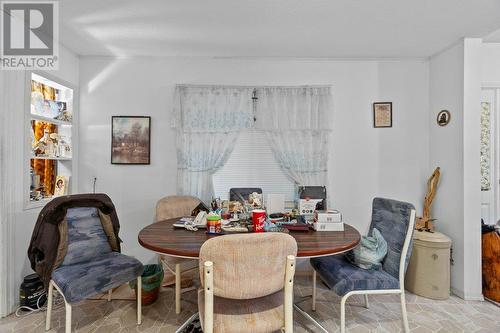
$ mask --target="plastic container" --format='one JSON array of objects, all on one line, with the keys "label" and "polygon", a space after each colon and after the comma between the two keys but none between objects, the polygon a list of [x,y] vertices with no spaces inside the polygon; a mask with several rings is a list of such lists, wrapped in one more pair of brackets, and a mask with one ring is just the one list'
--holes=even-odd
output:
[{"label": "plastic container", "polygon": [[33,309],[37,309],[41,307],[45,304],[46,300],[46,294],[43,283],[39,278],[38,274],[35,273],[25,276],[23,281],[20,287],[20,305],[28,307]]},{"label": "plastic container", "polygon": [[221,222],[221,217],[218,215],[214,214],[211,214],[207,215],[207,233],[213,234],[217,234],[222,233]]},{"label": "plastic container", "polygon": [[[162,266],[159,264],[151,264],[146,266],[145,264],[143,274],[141,275],[142,283],[142,294],[141,301],[142,305],[149,305],[155,302],[158,298],[160,289],[164,274]],[[129,284],[132,289],[136,289],[136,280],[134,280],[129,282]],[[137,296],[137,289],[136,294]]]}]

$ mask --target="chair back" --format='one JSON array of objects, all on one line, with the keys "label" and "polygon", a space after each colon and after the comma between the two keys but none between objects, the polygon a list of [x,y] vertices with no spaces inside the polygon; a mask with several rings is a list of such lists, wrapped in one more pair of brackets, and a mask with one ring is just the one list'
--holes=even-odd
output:
[{"label": "chair back", "polygon": [[266,296],[282,290],[284,286],[286,262],[288,255],[297,256],[297,243],[292,236],[282,233],[253,233],[251,234],[238,234],[214,237],[206,241],[200,249],[200,277],[203,285],[204,276],[203,272],[204,262],[209,261],[213,262],[213,291],[215,296],[233,299],[251,299]]},{"label": "chair back", "polygon": [[108,238],[103,228],[97,207],[79,207],[77,208],[71,208],[67,209],[66,217],[67,225],[67,249],[66,254],[62,263],[63,266],[92,261],[94,259],[112,251]]},{"label": "chair back", "polygon": [[249,199],[249,195],[254,192],[259,193],[257,194],[262,194],[262,189],[260,188],[231,188],[229,194],[231,202],[232,201],[238,201],[242,202]]},{"label": "chair back", "polygon": [[382,198],[374,198],[372,210],[372,219],[369,232],[370,237],[372,234],[373,228],[377,228],[385,239],[388,247],[387,254],[382,264],[382,268],[388,273],[400,280],[400,271],[402,256],[406,251],[404,266],[405,271],[412,251],[412,238],[415,220],[415,209],[412,204],[395,200]]},{"label": "chair back", "polygon": [[159,200],[156,205],[156,221],[160,221],[179,217],[190,216],[193,209],[197,207],[201,201],[197,198],[190,196],[168,196]]}]

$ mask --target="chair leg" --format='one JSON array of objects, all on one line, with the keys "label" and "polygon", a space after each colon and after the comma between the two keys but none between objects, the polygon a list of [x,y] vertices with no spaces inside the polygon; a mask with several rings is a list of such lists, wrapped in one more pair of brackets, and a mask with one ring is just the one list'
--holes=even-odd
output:
[{"label": "chair leg", "polygon": [[140,276],[138,276],[137,281],[137,325],[141,325],[142,321],[142,277]]},{"label": "chair leg", "polygon": [[317,275],[316,270],[313,270],[312,281],[312,311],[316,311],[316,297],[317,289],[316,291]]},{"label": "chair leg", "polygon": [[52,281],[49,282],[48,291],[47,309],[46,318],[46,324],[45,329],[46,331],[50,330],[51,324],[51,318],[53,302],[53,288]]},{"label": "chair leg", "polygon": [[364,295],[365,303],[365,308],[367,308],[368,310],[369,306],[368,294],[366,294]]},{"label": "chair leg", "polygon": [[345,320],[345,306],[347,299],[350,296],[348,295],[344,295],[341,300],[340,317],[340,325],[341,333],[345,333],[345,325],[346,327]]},{"label": "chair leg", "polygon": [[72,307],[70,304],[65,301],[66,318],[65,321],[65,333],[71,333],[72,311]]},{"label": "chair leg", "polygon": [[112,290],[111,288],[108,292],[107,301],[110,302],[112,298]]},{"label": "chair leg", "polygon": [[176,263],[178,264],[175,264],[175,298],[176,314],[180,314],[181,310],[181,273],[180,264]]},{"label": "chair leg", "polygon": [[401,294],[401,305],[403,321],[404,329],[405,333],[409,333],[410,332],[408,320],[406,307],[405,294],[404,289]]}]

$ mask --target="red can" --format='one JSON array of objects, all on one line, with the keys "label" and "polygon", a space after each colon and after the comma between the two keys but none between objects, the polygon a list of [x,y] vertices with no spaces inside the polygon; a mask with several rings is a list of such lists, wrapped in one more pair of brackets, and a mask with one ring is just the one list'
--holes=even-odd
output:
[{"label": "red can", "polygon": [[257,209],[252,211],[253,231],[256,232],[264,232],[264,226],[266,219],[266,211],[261,209]]}]

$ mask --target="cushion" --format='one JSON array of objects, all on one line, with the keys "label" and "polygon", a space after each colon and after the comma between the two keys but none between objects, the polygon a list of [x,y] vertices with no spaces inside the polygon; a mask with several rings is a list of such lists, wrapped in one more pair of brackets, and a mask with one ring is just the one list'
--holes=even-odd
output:
[{"label": "cushion", "polygon": [[68,246],[66,255],[61,266],[72,265],[79,263],[91,261],[95,258],[112,251],[106,235],[101,223],[97,208],[91,207],[81,207],[77,208],[71,208],[67,210],[66,218],[68,226]]},{"label": "cushion", "polygon": [[[410,220],[410,211],[415,208],[412,204],[395,200],[382,198],[376,198],[373,200],[372,215],[372,219],[370,227],[369,235],[372,235],[373,228],[377,228],[385,239],[388,248],[386,256],[382,264],[384,270],[397,279],[399,278],[399,270],[401,254],[403,246],[407,233]],[[405,265],[405,270],[412,252],[412,237],[410,237],[411,242],[408,249]],[[409,231],[413,234],[413,228]]]},{"label": "cushion", "polygon": [[143,268],[142,263],[136,259],[116,252],[109,252],[97,258],[90,262],[74,264],[74,265],[61,266],[52,272],[52,279],[60,289],[65,297],[67,302],[73,303],[98,294],[126,283],[136,278],[142,274]]},{"label": "cushion", "polygon": [[[283,309],[284,295],[282,290],[273,294],[260,298],[244,300],[237,300],[218,297],[214,296],[214,326],[214,333],[219,332],[240,332],[238,333],[271,332],[278,331],[283,327],[284,315]],[[200,321],[203,329],[205,315],[204,310],[204,289],[198,289],[198,305],[200,317]]]},{"label": "cushion", "polygon": [[337,295],[342,296],[351,291],[358,290],[400,289],[399,281],[391,275],[382,270],[368,270],[360,268],[352,264],[342,255],[338,255],[315,258],[311,259],[311,264],[321,278],[327,285],[330,289],[334,290]]}]

